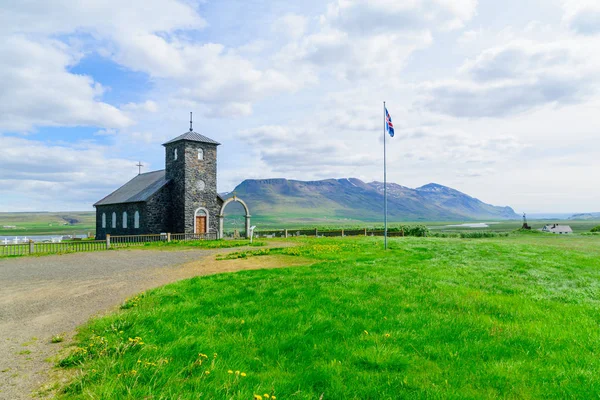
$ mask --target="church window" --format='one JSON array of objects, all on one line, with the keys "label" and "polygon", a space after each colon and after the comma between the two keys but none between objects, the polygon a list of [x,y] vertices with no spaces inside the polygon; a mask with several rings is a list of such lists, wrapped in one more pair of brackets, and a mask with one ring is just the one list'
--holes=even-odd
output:
[{"label": "church window", "polygon": [[205,187],[205,182],[201,180],[200,179],[197,183],[197,187],[199,191],[204,191]]},{"label": "church window", "polygon": [[123,228],[127,228],[127,221],[128,223],[127,218],[127,212],[123,212]]},{"label": "church window", "polygon": [[135,229],[139,229],[140,225],[140,218],[139,211],[136,211],[134,215],[134,227]]},{"label": "church window", "polygon": [[174,149],[174,160],[177,160],[178,158],[178,154],[177,149]]},{"label": "church window", "polygon": [[203,151],[204,150],[200,149],[198,151],[198,160],[203,160]]},{"label": "church window", "polygon": [[102,228],[106,228],[106,213],[102,213]]},{"label": "church window", "polygon": [[116,212],[113,212],[112,215],[112,228],[116,228],[117,219]]}]

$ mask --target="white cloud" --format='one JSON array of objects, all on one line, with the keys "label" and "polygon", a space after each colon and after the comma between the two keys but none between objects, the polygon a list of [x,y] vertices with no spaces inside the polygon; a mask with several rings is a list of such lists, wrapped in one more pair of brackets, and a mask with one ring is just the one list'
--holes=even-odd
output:
[{"label": "white cloud", "polygon": [[480,32],[473,30],[467,30],[469,31],[464,31],[458,39],[457,38],[458,43],[465,45],[474,42],[480,36]]},{"label": "white cloud", "polygon": [[564,5],[565,15],[563,20],[570,29],[577,33],[584,35],[592,35],[600,33],[600,3],[596,0],[567,0]]},{"label": "white cloud", "polygon": [[45,35],[66,34],[74,32],[87,32],[101,36],[109,36],[119,41],[136,41],[135,37],[127,36],[134,33],[147,32],[167,32],[177,29],[198,29],[206,26],[206,21],[198,15],[192,1],[188,3],[176,0],[130,0],[125,3],[118,0],[89,0],[83,1],[61,0],[47,1],[26,0],[15,2],[9,2],[3,5],[3,12],[0,16],[0,31],[7,33],[20,33]]},{"label": "white cloud", "polygon": [[407,30],[411,31],[427,29],[437,25],[447,29],[457,29],[476,14],[477,0],[416,0],[406,1],[384,0],[339,0],[329,5],[326,16],[322,17],[323,22],[345,31],[360,34],[382,34]]},{"label": "white cloud", "polygon": [[597,91],[600,77],[598,70],[600,66],[600,58],[591,51],[596,45],[593,41],[567,40],[545,43],[522,40],[485,50],[474,59],[466,61],[458,72],[459,79],[426,83],[423,87],[427,97],[421,104],[433,111],[460,117],[502,117],[526,111],[546,104],[561,105],[579,103],[587,99]]},{"label": "white cloud", "polygon": [[[174,0],[136,0],[124,3],[114,0],[93,0],[82,2],[60,0],[52,3],[38,1],[15,2],[6,6],[0,16],[0,32],[9,39],[3,52],[21,52],[15,62],[20,71],[27,64],[34,70],[44,70],[48,64],[57,71],[45,81],[41,77],[37,82],[29,77],[8,77],[15,83],[2,92],[29,94],[30,88],[50,88],[52,82],[80,91],[79,97],[87,96],[87,104],[83,104],[83,98],[76,102],[77,93],[66,92],[61,100],[65,103],[62,110],[47,97],[39,96],[32,98],[30,103],[13,101],[14,107],[24,115],[33,115],[32,104],[49,109],[46,114],[56,116],[48,124],[45,119],[34,120],[11,115],[3,121],[6,129],[27,129],[34,125],[92,125],[106,127],[121,127],[131,123],[125,114],[101,101],[102,87],[89,78],[68,73],[66,68],[76,64],[86,52],[95,51],[111,59],[130,70],[142,72],[162,81],[169,90],[160,94],[167,97],[185,96],[192,101],[206,104],[209,116],[218,115],[213,111],[224,105],[237,109],[240,116],[251,112],[252,103],[274,93],[297,90],[300,86],[282,72],[272,68],[261,69],[235,49],[216,43],[199,43],[187,37],[186,32],[206,28],[207,22],[197,13],[197,3]],[[28,60],[24,60],[24,43],[38,51]],[[288,16],[288,21],[295,24],[296,33],[300,33],[301,17]],[[128,103],[124,108],[132,116],[142,109]],[[152,108],[156,103],[147,102],[143,106]],[[59,34],[66,38],[61,42],[55,39]],[[79,117],[72,108],[78,108]]]},{"label": "white cloud", "polygon": [[320,16],[320,24],[318,30],[308,34],[284,47],[274,60],[290,66],[304,65],[311,69],[306,75],[332,75],[339,80],[352,82],[376,79],[387,79],[390,84],[399,80],[399,73],[409,58],[416,50],[425,48],[432,44],[432,30],[456,28],[472,18],[476,11],[477,0],[450,1],[442,0],[416,0],[400,2],[391,0],[336,0],[328,5],[326,13]]},{"label": "white cloud", "polygon": [[[0,196],[3,200],[0,204],[1,211],[18,210],[61,210],[67,204],[80,210],[91,209],[91,205],[136,175],[137,170],[133,161],[110,156],[111,148],[82,143],[71,145],[49,145],[38,141],[14,137],[0,136],[0,146],[3,150],[0,154]],[[17,193],[19,198],[11,199]]]},{"label": "white cloud", "polygon": [[301,15],[294,14],[288,13],[283,16],[276,21],[273,26],[273,31],[278,34],[282,34],[289,38],[294,39],[298,38],[304,35],[307,27],[308,21],[306,17]]},{"label": "white cloud", "polygon": [[138,111],[156,113],[159,109],[158,104],[152,100],[148,100],[141,103],[128,103],[122,106],[122,109],[127,111],[134,112]]},{"label": "white cloud", "polygon": [[0,131],[29,131],[35,126],[66,126],[89,125],[107,127],[125,127],[133,122],[116,107],[100,101],[104,88],[91,77],[69,73],[66,69],[76,63],[81,55],[72,51],[60,42],[47,39],[36,42],[19,35],[5,37],[0,43],[0,109],[2,116],[0,120]]}]

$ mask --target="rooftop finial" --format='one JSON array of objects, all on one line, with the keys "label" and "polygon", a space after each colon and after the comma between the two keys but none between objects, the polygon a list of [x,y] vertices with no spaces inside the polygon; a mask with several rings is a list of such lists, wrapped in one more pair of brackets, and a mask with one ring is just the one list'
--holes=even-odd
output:
[{"label": "rooftop finial", "polygon": [[193,130],[192,123],[192,112],[190,112],[190,132],[194,131]]}]

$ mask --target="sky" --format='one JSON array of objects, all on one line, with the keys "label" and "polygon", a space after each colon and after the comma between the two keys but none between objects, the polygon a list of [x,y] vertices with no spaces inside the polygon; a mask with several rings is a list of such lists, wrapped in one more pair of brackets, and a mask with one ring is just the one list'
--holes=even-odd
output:
[{"label": "sky", "polygon": [[308,180],[354,177],[367,181],[383,181],[383,100],[393,119],[397,134],[387,141],[388,181],[414,188],[433,182],[455,188],[490,204],[511,206],[518,212],[600,212],[600,128],[600,3],[596,0],[307,0],[295,3],[270,0],[20,0],[0,0],[0,211],[44,211],[93,210],[93,204],[135,176],[141,160],[145,172],[164,168],[164,142],[189,130],[189,112],[194,112],[194,130],[222,143],[218,153],[218,191],[230,191],[244,179],[281,178]]}]

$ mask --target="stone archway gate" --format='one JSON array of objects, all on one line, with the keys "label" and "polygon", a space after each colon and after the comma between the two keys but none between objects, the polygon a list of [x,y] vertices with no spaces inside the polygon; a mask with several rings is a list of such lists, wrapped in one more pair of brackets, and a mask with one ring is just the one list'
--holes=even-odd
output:
[{"label": "stone archway gate", "polygon": [[238,202],[244,207],[245,211],[245,227],[246,237],[249,238],[250,236],[250,220],[251,216],[247,204],[241,199],[235,196],[234,196],[226,200],[225,200],[221,208],[218,216],[219,220],[219,239],[222,239],[224,235],[224,211],[227,205],[233,202]]}]

